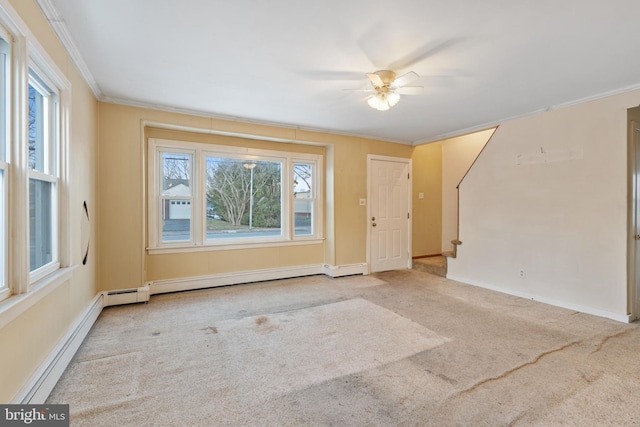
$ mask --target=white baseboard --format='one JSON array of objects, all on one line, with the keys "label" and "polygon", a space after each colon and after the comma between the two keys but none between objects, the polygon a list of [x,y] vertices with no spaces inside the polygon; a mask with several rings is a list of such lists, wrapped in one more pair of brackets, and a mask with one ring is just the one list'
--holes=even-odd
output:
[{"label": "white baseboard", "polygon": [[328,276],[334,278],[352,275],[368,275],[369,271],[368,264],[364,263],[358,263],[360,264],[342,265],[334,266],[326,264],[323,265],[323,273]]},{"label": "white baseboard", "polygon": [[507,294],[539,302],[588,314],[613,320],[624,323],[631,323],[631,315],[624,315],[584,306],[580,305],[527,293],[515,291],[511,289],[499,287],[474,280],[455,276],[447,274],[447,279]]},{"label": "white baseboard", "polygon": [[17,404],[44,404],[46,400],[77,351],[101,312],[103,307],[104,296],[99,292],[79,317],[72,323],[67,332],[23,387],[11,401]]},{"label": "white baseboard", "polygon": [[322,266],[318,264],[280,268],[246,271],[199,276],[155,281],[151,282],[151,295],[171,292],[200,289],[239,284],[306,276],[322,274]]},{"label": "white baseboard", "polygon": [[316,264],[278,268],[247,271],[217,274],[173,279],[161,280],[150,282],[150,295],[172,292],[200,289],[231,285],[265,281],[324,274],[330,277],[340,277],[350,275],[368,275],[368,264],[359,264],[332,266],[325,264]]}]

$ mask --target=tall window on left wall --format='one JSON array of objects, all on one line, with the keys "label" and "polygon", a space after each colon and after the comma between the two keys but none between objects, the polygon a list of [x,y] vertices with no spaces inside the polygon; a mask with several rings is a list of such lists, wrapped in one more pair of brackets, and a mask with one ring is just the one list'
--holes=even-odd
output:
[{"label": "tall window on left wall", "polygon": [[0,29],[0,301],[10,295],[6,271],[7,236],[7,226],[6,222],[8,201],[7,180],[7,154],[9,135],[9,128],[8,124],[10,120],[9,114],[10,110],[9,100],[10,86],[10,50],[9,37]]},{"label": "tall window on left wall", "polygon": [[31,40],[29,32],[15,20],[5,19],[7,15],[0,4],[0,302],[0,320],[5,316],[12,316],[21,310],[4,310],[13,306],[8,300],[19,302],[46,287],[58,286],[68,281],[72,273],[71,266],[68,177],[68,156],[70,85],[64,74],[48,56],[36,40]]},{"label": "tall window on left wall", "polygon": [[29,185],[29,263],[31,275],[36,278],[56,266],[58,260],[57,251],[58,246],[57,237],[57,195],[58,181],[57,164],[58,142],[58,97],[50,84],[32,70],[29,75],[28,98],[28,141]]}]

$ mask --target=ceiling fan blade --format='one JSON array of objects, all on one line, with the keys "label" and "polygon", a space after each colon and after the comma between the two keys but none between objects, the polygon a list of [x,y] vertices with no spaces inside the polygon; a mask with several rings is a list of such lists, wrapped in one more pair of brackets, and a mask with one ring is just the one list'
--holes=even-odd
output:
[{"label": "ceiling fan blade", "polygon": [[423,87],[421,86],[403,86],[405,87],[400,87],[396,89],[395,88],[395,92],[401,95],[417,95],[422,93],[423,91]]},{"label": "ceiling fan blade", "polygon": [[300,70],[298,73],[303,76],[310,79],[315,80],[338,80],[336,81],[345,80],[363,80],[364,78],[362,72],[348,71],[320,70]]},{"label": "ceiling fan blade", "polygon": [[378,74],[370,73],[371,74],[367,74],[367,76],[375,88],[376,87],[380,87],[384,85],[384,83],[381,78]]},{"label": "ceiling fan blade", "polygon": [[376,91],[372,88],[368,88],[370,89],[344,89],[345,91],[362,92],[374,92]]},{"label": "ceiling fan blade", "polygon": [[396,78],[393,83],[393,86],[400,87],[401,87],[410,82],[418,79],[421,77],[416,73],[412,71],[411,71]]},{"label": "ceiling fan blade", "polygon": [[428,42],[401,58],[400,58],[387,66],[391,69],[402,69],[410,67],[426,59],[436,55],[455,46],[465,40],[462,38],[453,38],[451,39]]}]

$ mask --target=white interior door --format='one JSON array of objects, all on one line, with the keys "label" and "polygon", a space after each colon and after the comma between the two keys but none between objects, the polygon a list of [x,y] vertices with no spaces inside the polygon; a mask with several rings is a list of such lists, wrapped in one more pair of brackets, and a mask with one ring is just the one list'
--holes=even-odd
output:
[{"label": "white interior door", "polygon": [[409,161],[393,161],[370,159],[369,167],[370,173],[369,191],[370,195],[370,216],[369,220],[370,234],[370,271],[374,272],[408,268],[410,259],[409,238]]}]

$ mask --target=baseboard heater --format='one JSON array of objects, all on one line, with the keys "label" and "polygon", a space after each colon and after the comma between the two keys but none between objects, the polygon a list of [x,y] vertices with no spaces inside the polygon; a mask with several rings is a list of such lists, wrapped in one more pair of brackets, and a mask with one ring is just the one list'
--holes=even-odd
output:
[{"label": "baseboard heater", "polygon": [[104,306],[110,306],[128,304],[145,302],[149,302],[150,290],[149,285],[137,288],[108,291],[104,293],[105,297]]}]

